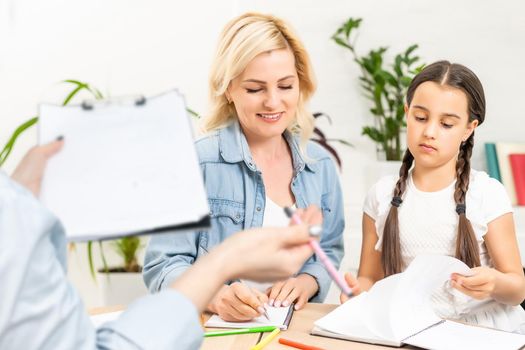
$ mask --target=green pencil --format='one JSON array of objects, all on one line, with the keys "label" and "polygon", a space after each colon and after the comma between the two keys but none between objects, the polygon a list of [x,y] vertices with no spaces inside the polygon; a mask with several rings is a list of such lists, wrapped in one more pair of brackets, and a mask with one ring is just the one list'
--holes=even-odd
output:
[{"label": "green pencil", "polygon": [[204,337],[224,336],[231,335],[242,334],[255,333],[259,333],[270,332],[277,328],[278,327],[272,326],[260,326],[262,327],[245,328],[228,330],[224,331],[213,331],[204,333]]}]

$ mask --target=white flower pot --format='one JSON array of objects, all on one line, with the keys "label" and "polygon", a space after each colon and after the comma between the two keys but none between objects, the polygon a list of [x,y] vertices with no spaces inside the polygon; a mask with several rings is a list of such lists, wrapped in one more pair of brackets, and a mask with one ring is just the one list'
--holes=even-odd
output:
[{"label": "white flower pot", "polygon": [[136,272],[108,272],[110,273],[99,272],[97,277],[100,288],[102,300],[104,306],[113,305],[128,305],[138,298],[147,294],[148,292],[142,277],[142,273]]}]

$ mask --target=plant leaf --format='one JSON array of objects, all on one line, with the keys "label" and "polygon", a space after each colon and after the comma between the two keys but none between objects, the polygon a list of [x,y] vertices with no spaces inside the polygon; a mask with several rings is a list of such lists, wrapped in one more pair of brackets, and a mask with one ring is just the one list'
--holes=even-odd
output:
[{"label": "plant leaf", "polygon": [[352,50],[353,48],[342,39],[334,36],[332,38],[337,44],[341,46],[349,49]]},{"label": "plant leaf", "polygon": [[186,106],[186,110],[189,114],[198,119],[202,118],[201,117],[198,113],[191,109],[187,107]]},{"label": "plant leaf", "polygon": [[326,142],[324,140],[312,139],[312,141],[319,143],[322,147],[326,149],[335,159],[337,163],[340,170],[341,170],[342,167],[341,160],[335,149]]},{"label": "plant leaf", "polygon": [[335,139],[329,138],[331,139],[326,139],[326,142],[337,142],[349,147],[352,147],[353,149],[354,145],[353,144],[343,139]]},{"label": "plant leaf", "polygon": [[317,127],[315,127],[313,131],[313,133],[319,136],[319,139],[324,140],[326,140],[326,137],[324,133]]},{"label": "plant leaf", "polygon": [[332,124],[332,120],[330,116],[327,114],[323,112],[315,112],[317,113],[313,113],[314,120],[320,117],[325,117],[328,121],[330,125]]},{"label": "plant leaf", "polygon": [[362,130],[362,135],[366,135],[372,139],[374,141],[378,143],[382,143],[386,140],[385,139],[384,135],[376,128],[375,127],[365,126]]},{"label": "plant leaf", "polygon": [[96,282],[96,278],[94,265],[93,260],[92,247],[93,241],[88,241],[87,243],[87,247],[88,261],[91,275],[94,281]]},{"label": "plant leaf", "polygon": [[107,273],[109,272],[109,268],[105,257],[104,250],[103,246],[102,241],[98,240],[100,252],[102,263],[103,261],[103,268],[105,273]]},{"label": "plant leaf", "polygon": [[18,137],[26,130],[32,126],[38,121],[38,117],[33,117],[16,128],[6,144],[0,153],[0,168],[4,164],[11,152]]},{"label": "plant leaf", "polygon": [[418,45],[416,44],[412,44],[414,45],[409,46],[405,52],[405,56],[408,57],[412,52],[418,48]]}]

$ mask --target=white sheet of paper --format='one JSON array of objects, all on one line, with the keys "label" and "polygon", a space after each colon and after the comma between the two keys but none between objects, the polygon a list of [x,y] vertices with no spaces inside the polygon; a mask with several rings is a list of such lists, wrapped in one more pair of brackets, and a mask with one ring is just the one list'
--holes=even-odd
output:
[{"label": "white sheet of paper", "polygon": [[273,326],[278,327],[283,330],[287,329],[285,322],[291,306],[285,307],[276,307],[268,306],[266,309],[269,317],[269,321],[265,316],[261,316],[254,319],[250,321],[244,322],[228,322],[221,319],[218,315],[214,315],[205,323],[204,327],[217,328],[247,328],[265,326]]},{"label": "white sheet of paper", "polygon": [[403,273],[390,276],[376,283],[364,296],[360,295],[353,298],[314,323],[314,325],[327,331],[344,335],[349,339],[395,345],[400,345],[404,339],[428,327],[440,322],[441,320],[433,311],[430,298],[435,289],[449,279],[452,272],[470,275],[470,269],[462,262],[452,257],[436,255],[421,255],[416,257]]},{"label": "white sheet of paper", "polygon": [[517,350],[525,345],[525,335],[506,332],[480,327],[471,326],[451,321],[447,321],[430,328],[421,333],[407,339],[405,343],[425,348],[429,348],[429,344],[432,344],[432,349],[437,350],[462,350],[466,349],[487,350]]},{"label": "white sheet of paper", "polygon": [[95,327],[96,328],[100,327],[103,324],[107,322],[113,321],[119,318],[123,311],[114,311],[116,312],[111,312],[90,316],[91,321]]},{"label": "white sheet of paper", "polygon": [[[389,338],[376,332],[369,326],[368,315],[374,312],[366,308],[371,304],[367,301],[369,293],[365,291],[358,296],[354,297],[314,323],[316,327],[322,331],[326,331],[337,334],[344,335],[346,339],[357,341],[395,346],[401,346],[401,341],[392,341],[392,337]],[[312,334],[323,334],[316,331]]]},{"label": "white sheet of paper", "polygon": [[452,273],[459,273],[465,275],[471,275],[470,268],[465,264],[459,260],[452,257],[439,255],[420,255],[414,259],[404,272],[402,273],[392,297],[395,302],[391,303],[389,310],[389,315],[392,331],[396,339],[404,339],[410,335],[414,334],[414,330],[420,330],[440,321],[441,319],[434,313],[430,299],[431,295],[437,288],[445,283],[449,280]]},{"label": "white sheet of paper", "polygon": [[148,99],[144,105],[136,106],[132,103],[96,104],[92,110],[85,110],[78,106],[68,106],[40,105],[39,135],[40,144],[44,144],[64,135],[64,148],[49,161],[43,181],[41,195],[42,202],[62,220],[69,240],[101,239],[161,227],[197,222],[209,213],[207,201],[192,135],[183,97],[176,90]]}]

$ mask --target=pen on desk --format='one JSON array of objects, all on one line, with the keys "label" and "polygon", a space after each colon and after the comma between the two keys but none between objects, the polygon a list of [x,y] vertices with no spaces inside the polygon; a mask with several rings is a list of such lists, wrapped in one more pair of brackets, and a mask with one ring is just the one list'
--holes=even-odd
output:
[{"label": "pen on desk", "polygon": [[[338,272],[321,247],[318,241],[313,238],[311,238],[309,242],[315,253],[319,258],[327,270],[333,281],[337,284],[341,291],[349,297],[352,296],[352,291],[342,277]],[[285,207],[284,210],[287,216],[292,219],[295,224],[302,224],[302,222],[298,215],[291,209],[289,207]],[[313,235],[311,231],[310,235]]]},{"label": "pen on desk", "polygon": [[204,333],[204,337],[226,336],[229,335],[245,334],[252,333],[261,333],[274,331],[277,327],[273,326],[264,326],[260,327],[244,328],[222,331],[211,331]]},{"label": "pen on desk", "polygon": [[279,328],[275,328],[270,334],[264,338],[258,343],[253,347],[252,346],[251,350],[260,350],[270,343],[275,337],[279,334],[280,330]]},{"label": "pen on desk", "polygon": [[304,350],[325,350],[325,349],[309,345],[290,340],[283,338],[279,338],[278,342],[281,344],[285,345],[299,349]]}]

